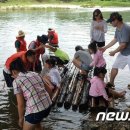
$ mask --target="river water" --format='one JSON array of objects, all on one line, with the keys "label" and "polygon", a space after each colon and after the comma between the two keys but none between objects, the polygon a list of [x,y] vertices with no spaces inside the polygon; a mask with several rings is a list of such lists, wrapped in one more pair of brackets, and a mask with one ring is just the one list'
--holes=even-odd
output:
[{"label": "river water", "polygon": [[[17,123],[18,119],[17,114],[17,109],[14,103],[14,99],[12,90],[8,89],[4,84],[2,72],[3,67],[6,60],[9,56],[15,52],[14,44],[15,38],[19,29],[25,30],[26,34],[26,40],[28,44],[31,41],[36,39],[37,35],[46,34],[49,27],[55,28],[59,35],[60,47],[65,50],[69,54],[72,59],[74,54],[74,49],[76,45],[81,45],[86,49],[90,41],[90,28],[92,17],[92,13],[93,9],[43,9],[41,10],[34,10],[26,11],[28,10],[20,11],[1,11],[0,14],[0,71],[0,130],[10,130],[19,129]],[[62,108],[61,109],[55,108],[51,113],[47,119],[43,123],[45,129],[50,130],[80,130],[85,129],[84,122],[83,124],[86,113],[82,114],[77,112],[70,111],[72,110],[67,111]],[[128,65],[123,71],[121,70],[118,75],[115,82],[117,90],[127,90],[126,101],[121,103],[117,106],[120,108],[126,108],[125,102],[129,102],[129,91],[126,86],[130,83],[130,75]],[[116,56],[111,58],[109,55],[109,51],[115,48],[118,44],[115,45],[115,46],[105,52],[104,56],[107,62],[108,71],[110,71],[112,65]],[[109,43],[114,36],[115,27],[114,29],[111,25],[108,25],[108,31],[106,35],[106,43]],[[130,11],[122,11],[121,14],[123,15],[124,21],[130,24]],[[111,11],[115,11],[117,9],[102,9],[105,20],[108,18]]]}]

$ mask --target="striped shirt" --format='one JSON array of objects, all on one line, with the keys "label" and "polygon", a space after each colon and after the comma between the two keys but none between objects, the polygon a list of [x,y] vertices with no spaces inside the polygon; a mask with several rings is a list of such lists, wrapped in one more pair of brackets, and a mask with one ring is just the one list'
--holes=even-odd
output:
[{"label": "striped shirt", "polygon": [[34,72],[22,73],[20,72],[18,76],[13,82],[14,94],[18,94],[22,93],[24,97],[26,103],[25,116],[30,114],[32,113],[36,113],[44,110],[48,108],[52,103],[49,95],[46,90],[45,90],[43,81],[41,77],[36,73]]}]

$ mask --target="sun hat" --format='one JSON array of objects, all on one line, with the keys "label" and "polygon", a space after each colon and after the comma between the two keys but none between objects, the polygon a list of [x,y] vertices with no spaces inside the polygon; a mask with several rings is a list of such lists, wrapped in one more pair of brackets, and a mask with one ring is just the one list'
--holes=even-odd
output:
[{"label": "sun hat", "polygon": [[25,36],[25,33],[21,30],[19,30],[18,33],[19,34],[15,37],[21,37]]}]

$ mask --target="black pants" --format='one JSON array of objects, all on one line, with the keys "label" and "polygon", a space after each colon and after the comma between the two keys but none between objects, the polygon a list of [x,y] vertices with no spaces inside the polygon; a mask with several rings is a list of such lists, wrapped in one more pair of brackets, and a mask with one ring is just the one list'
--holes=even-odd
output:
[{"label": "black pants", "polygon": [[104,47],[105,45],[105,40],[104,42],[100,42],[94,41],[97,45],[99,47]]},{"label": "black pants", "polygon": [[12,83],[13,83],[14,78],[11,77],[11,74],[6,73],[3,69],[3,73],[7,86],[9,87],[13,87]]},{"label": "black pants", "polygon": [[42,67],[40,59],[35,65],[35,71],[39,73],[42,71]]}]

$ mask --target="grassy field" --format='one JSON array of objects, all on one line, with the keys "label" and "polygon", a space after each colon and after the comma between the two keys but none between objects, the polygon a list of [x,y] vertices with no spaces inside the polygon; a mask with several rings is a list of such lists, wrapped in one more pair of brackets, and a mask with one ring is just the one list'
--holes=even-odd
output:
[{"label": "grassy field", "polygon": [[106,1],[96,0],[86,1],[88,0],[81,1],[81,2],[77,0],[76,2],[76,0],[69,2],[65,2],[58,0],[6,0],[8,1],[4,3],[0,2],[0,6],[12,6],[19,5],[23,6],[38,4],[38,5],[41,4],[68,4],[79,5],[83,7],[92,7],[96,6],[107,7],[114,7],[112,6],[119,7],[130,7],[130,1],[124,0],[124,2],[123,2],[119,0],[110,0]]}]

